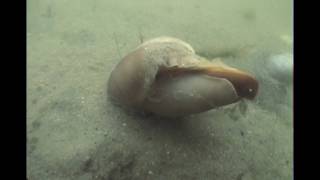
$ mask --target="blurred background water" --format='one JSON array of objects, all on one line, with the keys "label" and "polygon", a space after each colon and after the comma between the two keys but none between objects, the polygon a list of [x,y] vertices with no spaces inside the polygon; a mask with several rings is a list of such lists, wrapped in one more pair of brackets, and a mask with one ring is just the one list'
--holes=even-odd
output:
[{"label": "blurred background water", "polygon": [[[293,16],[291,0],[166,0],[138,0],[134,1],[116,0],[89,0],[85,1],[67,0],[28,0],[27,6],[27,179],[221,179],[249,180],[292,179],[293,126],[292,121]],[[209,59],[221,57],[226,64],[249,71],[259,79],[260,89],[257,99],[252,102],[244,102],[188,117],[182,121],[169,121],[152,117],[143,117],[121,111],[108,102],[106,95],[107,81],[112,68],[123,56],[145,40],[164,35],[179,38],[191,44],[197,53]]]}]

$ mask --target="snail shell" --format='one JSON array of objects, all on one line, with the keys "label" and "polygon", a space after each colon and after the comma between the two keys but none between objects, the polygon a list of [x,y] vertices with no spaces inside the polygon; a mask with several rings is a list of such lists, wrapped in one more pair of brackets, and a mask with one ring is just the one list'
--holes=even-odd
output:
[{"label": "snail shell", "polygon": [[175,38],[167,37],[160,37],[145,42],[127,55],[117,64],[111,73],[108,83],[108,93],[110,98],[115,102],[123,106],[147,112],[151,112],[160,116],[171,117],[179,117],[202,112],[218,107],[237,102],[242,98],[252,99],[256,96],[258,89],[258,81],[250,74],[228,66],[220,62],[213,63],[195,54],[194,49],[187,43]]}]

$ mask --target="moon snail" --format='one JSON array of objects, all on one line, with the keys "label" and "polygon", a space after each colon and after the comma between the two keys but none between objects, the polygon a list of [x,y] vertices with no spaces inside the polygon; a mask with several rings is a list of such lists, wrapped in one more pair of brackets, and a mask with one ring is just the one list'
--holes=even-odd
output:
[{"label": "moon snail", "polygon": [[159,116],[168,117],[182,117],[192,114],[204,112],[209,110],[215,108],[234,103],[244,98],[250,100],[254,99],[258,91],[258,82],[255,77],[248,73],[226,65],[219,61],[215,62],[209,61],[202,57],[197,55],[192,47],[187,43],[181,40],[170,37],[159,37],[145,42],[128,54],[115,66],[110,75],[108,83],[108,96],[116,103],[124,107],[146,112],[154,113]]}]

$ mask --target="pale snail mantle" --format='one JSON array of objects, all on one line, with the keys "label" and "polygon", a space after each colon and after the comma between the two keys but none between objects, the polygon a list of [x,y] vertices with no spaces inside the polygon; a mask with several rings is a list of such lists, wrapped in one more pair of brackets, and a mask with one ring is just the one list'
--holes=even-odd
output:
[{"label": "pale snail mantle", "polygon": [[128,108],[132,108],[136,110],[153,113],[159,116],[168,117],[181,117],[210,110],[211,109],[234,103],[243,98],[252,99],[256,96],[258,89],[258,83],[255,77],[248,73],[228,66],[220,62],[211,62],[202,57],[198,56],[189,44],[181,40],[170,37],[159,37],[145,42],[124,57],[115,67],[111,73],[108,83],[108,96],[116,103]]}]

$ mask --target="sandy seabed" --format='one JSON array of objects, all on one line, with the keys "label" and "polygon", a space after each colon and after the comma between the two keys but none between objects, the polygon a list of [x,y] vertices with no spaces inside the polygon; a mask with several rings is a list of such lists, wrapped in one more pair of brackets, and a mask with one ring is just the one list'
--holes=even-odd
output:
[{"label": "sandy seabed", "polygon": [[[173,0],[153,1],[145,0],[135,1],[113,0],[104,1],[48,0],[29,0],[27,4],[27,147],[27,176],[29,180],[85,180],[89,179],[138,180],[150,179],[155,180],[174,179],[183,180],[205,179],[228,180],[288,180],[293,178],[292,165],[293,151],[292,84],[276,80],[270,76],[270,69],[265,68],[269,57],[275,54],[292,52],[292,2],[288,0],[280,1],[261,1],[246,0],[241,2],[236,0],[216,1],[203,0],[197,1]],[[113,67],[127,53],[147,39],[163,35],[177,37],[191,44],[197,53],[209,59],[221,57],[226,64],[246,70],[254,74],[260,82],[260,90],[256,100],[238,103],[178,120],[168,120],[151,116],[144,116],[124,111],[109,102],[106,92],[108,78]]]}]

